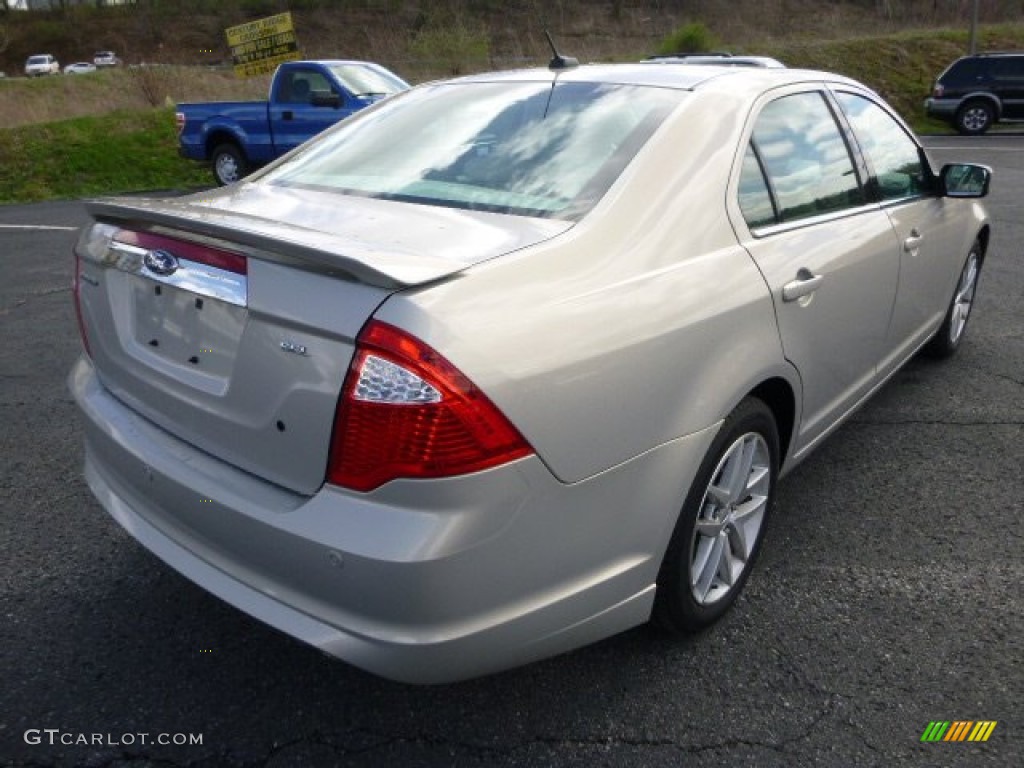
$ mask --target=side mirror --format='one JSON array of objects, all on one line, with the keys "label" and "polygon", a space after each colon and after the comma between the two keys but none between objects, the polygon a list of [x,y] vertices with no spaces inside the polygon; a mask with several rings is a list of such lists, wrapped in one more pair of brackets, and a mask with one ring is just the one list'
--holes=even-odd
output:
[{"label": "side mirror", "polygon": [[340,94],[330,91],[313,91],[310,98],[310,102],[313,106],[322,107],[339,108],[342,102]]},{"label": "side mirror", "polygon": [[991,169],[985,166],[972,164],[948,164],[941,169],[940,177],[942,196],[958,198],[981,198],[988,194],[992,173]]}]

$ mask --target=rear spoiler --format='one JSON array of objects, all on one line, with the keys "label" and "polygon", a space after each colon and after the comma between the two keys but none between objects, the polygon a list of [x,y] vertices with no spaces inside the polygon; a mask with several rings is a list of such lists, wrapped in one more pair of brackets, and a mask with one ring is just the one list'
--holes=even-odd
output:
[{"label": "rear spoiler", "polygon": [[86,211],[97,220],[121,227],[165,232],[186,237],[190,234],[217,240],[221,246],[241,246],[257,258],[287,263],[296,267],[338,276],[390,290],[395,290],[430,283],[460,272],[469,265],[420,253],[398,249],[384,249],[335,235],[257,216],[220,210],[176,200],[144,198],[122,199],[105,198],[85,201]]}]

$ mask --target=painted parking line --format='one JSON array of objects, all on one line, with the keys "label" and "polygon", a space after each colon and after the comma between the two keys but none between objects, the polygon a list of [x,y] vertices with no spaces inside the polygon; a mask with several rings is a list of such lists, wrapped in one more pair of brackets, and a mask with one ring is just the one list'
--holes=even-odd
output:
[{"label": "painted parking line", "polygon": [[71,231],[79,229],[81,227],[73,226],[41,225],[0,224],[0,229],[34,230],[51,231]]}]

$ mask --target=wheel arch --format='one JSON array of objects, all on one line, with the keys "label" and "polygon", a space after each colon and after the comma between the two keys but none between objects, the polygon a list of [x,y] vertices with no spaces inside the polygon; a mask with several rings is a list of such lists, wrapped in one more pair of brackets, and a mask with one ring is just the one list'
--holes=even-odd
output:
[{"label": "wheel arch", "polygon": [[212,159],[212,153],[217,146],[224,144],[232,144],[248,162],[249,158],[242,143],[234,133],[225,129],[215,129],[208,134],[205,141],[205,154],[208,159]]},{"label": "wheel arch", "polygon": [[980,262],[983,267],[985,260],[989,244],[991,233],[990,227],[987,223],[979,231],[976,238],[980,245],[981,250],[980,257]]},{"label": "wheel arch", "polygon": [[976,91],[963,96],[957,108],[957,113],[972,102],[979,101],[984,101],[991,105],[994,111],[996,121],[1002,118],[1003,106],[999,98],[990,92],[984,91]]},{"label": "wheel arch", "polygon": [[794,434],[797,414],[796,395],[790,383],[782,377],[773,377],[762,382],[751,390],[745,397],[756,397],[765,403],[772,413],[775,420],[778,433],[780,454],[779,459],[780,467],[784,465],[787,458]]}]

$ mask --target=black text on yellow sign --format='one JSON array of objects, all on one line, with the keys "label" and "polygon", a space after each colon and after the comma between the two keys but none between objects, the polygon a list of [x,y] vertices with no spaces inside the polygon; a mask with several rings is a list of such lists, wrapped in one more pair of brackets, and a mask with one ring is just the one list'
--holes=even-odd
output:
[{"label": "black text on yellow sign", "polygon": [[231,49],[235,73],[240,77],[249,77],[271,72],[282,62],[301,58],[290,12],[286,12],[277,15],[229,28],[225,32],[228,44]]}]

